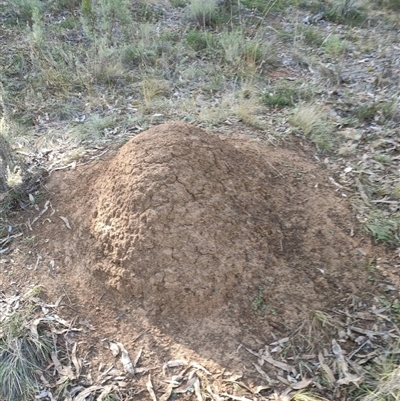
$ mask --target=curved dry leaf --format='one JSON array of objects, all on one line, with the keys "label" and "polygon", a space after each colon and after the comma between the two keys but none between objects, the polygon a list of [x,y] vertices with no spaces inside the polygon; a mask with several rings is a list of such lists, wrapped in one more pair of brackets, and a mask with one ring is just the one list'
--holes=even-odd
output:
[{"label": "curved dry leaf", "polygon": [[70,224],[67,218],[63,216],[59,216],[59,217],[65,224],[68,229],[72,229],[71,228]]},{"label": "curved dry leaf", "polygon": [[118,342],[115,344],[117,344],[121,351],[121,358],[120,358],[123,365],[125,371],[130,374],[133,375],[135,374],[135,370],[131,361],[128,353],[126,349],[122,343]]},{"label": "curved dry leaf", "polygon": [[223,400],[219,395],[219,394],[214,393],[211,388],[210,385],[207,385],[207,391],[208,393],[214,401],[223,401]]},{"label": "curved dry leaf", "polygon": [[246,398],[247,397],[240,397],[233,395],[225,393],[222,393],[221,396],[228,397],[233,400],[238,401],[254,401],[254,400]]},{"label": "curved dry leaf", "polygon": [[196,377],[196,379],[193,385],[194,386],[194,390],[196,397],[198,401],[203,401],[203,397],[202,397],[200,385],[200,381],[198,377]]},{"label": "curved dry leaf", "polygon": [[294,367],[286,363],[274,360],[272,357],[264,355],[262,355],[261,358],[265,360],[268,363],[274,366],[287,372],[292,372],[294,371]]},{"label": "curved dry leaf", "polygon": [[74,401],[85,401],[88,396],[93,393],[104,388],[103,386],[99,386],[95,385],[96,386],[91,386],[88,388],[87,388],[78,394],[74,399]]},{"label": "curved dry leaf", "polygon": [[81,372],[82,365],[80,360],[78,359],[76,355],[77,344],[75,341],[71,354],[71,358],[72,362],[75,367],[76,375],[76,377],[79,377]]},{"label": "curved dry leaf", "polygon": [[170,383],[167,387],[164,394],[161,396],[159,401],[167,401],[170,397],[172,393],[173,389],[176,386],[172,383]]},{"label": "curved dry leaf", "polygon": [[44,207],[39,213],[32,221],[30,224],[33,225],[44,213],[48,210],[49,206],[53,209],[49,200],[48,199],[45,203]]},{"label": "curved dry leaf", "polygon": [[59,381],[57,383],[61,380],[63,383],[65,380],[72,380],[76,378],[76,377],[72,370],[70,366],[66,366],[62,365],[60,361],[58,359],[55,352],[51,352],[51,358],[53,362],[54,366],[58,373],[61,377]]},{"label": "curved dry leaf", "polygon": [[207,375],[211,375],[211,372],[210,372],[205,368],[201,365],[195,362],[192,362],[191,364],[191,368],[192,367],[196,369],[201,370],[207,374]]},{"label": "curved dry leaf", "polygon": [[260,366],[254,363],[253,364],[258,373],[260,373],[260,374],[264,380],[266,380],[269,384],[273,381],[271,379],[267,374],[267,373],[262,370]]},{"label": "curved dry leaf", "polygon": [[103,390],[99,396],[98,395],[97,401],[103,401],[103,400],[107,395],[111,393],[111,392],[114,388],[114,385],[108,385],[103,388]]},{"label": "curved dry leaf", "polygon": [[146,387],[153,401],[157,401],[157,399],[154,390],[151,380],[151,376],[149,373],[148,379],[146,383]]},{"label": "curved dry leaf", "polygon": [[333,373],[329,366],[326,364],[323,356],[322,352],[320,352],[318,357],[320,365],[320,366],[325,372],[331,384],[334,385],[335,382],[335,378]]},{"label": "curved dry leaf", "polygon": [[188,380],[185,386],[179,389],[179,388],[174,391],[177,393],[185,393],[193,387],[195,382],[197,378],[197,376],[195,375],[190,379]]},{"label": "curved dry leaf", "polygon": [[189,363],[185,360],[171,360],[167,362],[163,365],[163,370],[165,370],[167,368],[171,368],[175,367],[184,366],[188,364]]},{"label": "curved dry leaf", "polygon": [[305,378],[300,381],[296,383],[292,383],[290,384],[291,388],[295,390],[299,390],[303,389],[307,387],[311,384],[312,384],[312,379],[305,379]]}]

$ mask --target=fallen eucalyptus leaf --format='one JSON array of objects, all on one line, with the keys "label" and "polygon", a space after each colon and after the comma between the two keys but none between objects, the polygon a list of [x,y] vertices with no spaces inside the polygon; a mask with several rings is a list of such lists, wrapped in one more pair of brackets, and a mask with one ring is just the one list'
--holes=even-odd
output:
[{"label": "fallen eucalyptus leaf", "polygon": [[72,229],[71,228],[70,224],[67,218],[63,216],[59,216],[59,217],[65,224],[68,229]]},{"label": "fallen eucalyptus leaf", "polygon": [[135,374],[135,370],[133,365],[131,361],[128,353],[126,349],[122,343],[119,342],[115,343],[117,344],[121,351],[121,361],[123,365],[125,371],[130,374],[133,375]]},{"label": "fallen eucalyptus leaf", "polygon": [[157,399],[154,390],[151,380],[151,376],[149,373],[148,379],[146,383],[146,387],[153,401],[157,401]]}]

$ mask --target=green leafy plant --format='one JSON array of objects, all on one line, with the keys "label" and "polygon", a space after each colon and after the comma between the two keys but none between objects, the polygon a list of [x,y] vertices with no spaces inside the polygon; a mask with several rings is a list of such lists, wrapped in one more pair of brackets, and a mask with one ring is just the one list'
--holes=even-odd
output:
[{"label": "green leafy plant", "polygon": [[257,295],[253,297],[251,297],[251,306],[254,312],[259,313],[263,313],[267,308],[267,306],[264,299],[264,288],[263,286],[259,286]]}]

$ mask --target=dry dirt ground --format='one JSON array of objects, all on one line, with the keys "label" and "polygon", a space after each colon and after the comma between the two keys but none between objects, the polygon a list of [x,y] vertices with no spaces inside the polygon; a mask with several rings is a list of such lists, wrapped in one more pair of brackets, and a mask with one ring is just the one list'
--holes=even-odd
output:
[{"label": "dry dirt ground", "polygon": [[84,331],[78,335],[79,346],[92,366],[115,362],[110,352],[102,346],[109,341],[120,341],[132,353],[142,348],[141,365],[160,366],[168,360],[183,359],[196,361],[214,373],[228,371],[244,375],[249,381],[262,382],[253,365],[254,357],[240,345],[256,350],[291,333],[313,310],[329,310],[343,306],[351,296],[365,297],[376,290],[376,282],[368,279],[368,262],[374,258],[374,249],[356,222],[346,196],[332,184],[324,164],[312,158],[309,150],[300,143],[287,147],[267,147],[249,137],[211,134],[187,124],[171,122],[151,129],[138,135],[108,157],[75,169],[53,173],[45,187],[39,211],[21,214],[18,221],[27,225],[22,241],[15,240],[9,253],[2,256],[0,283],[5,291],[34,284],[43,285],[47,299],[52,302],[62,296],[60,307],[64,315],[83,323]]}]

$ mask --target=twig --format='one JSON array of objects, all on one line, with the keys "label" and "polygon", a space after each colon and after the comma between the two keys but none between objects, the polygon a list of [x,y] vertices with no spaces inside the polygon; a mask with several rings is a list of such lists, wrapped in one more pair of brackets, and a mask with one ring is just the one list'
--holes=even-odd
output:
[{"label": "twig", "polygon": [[145,330],[135,337],[132,341],[132,343],[136,342],[138,339],[139,338],[150,330],[151,329],[147,329]]}]

